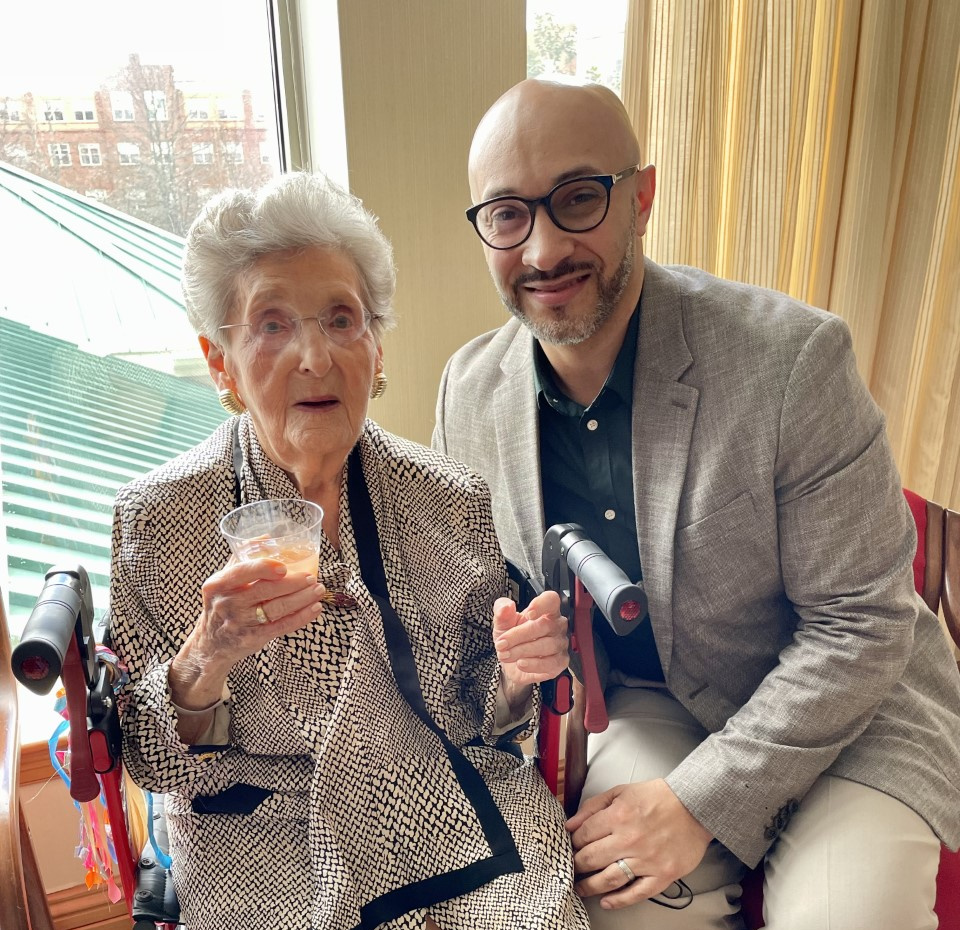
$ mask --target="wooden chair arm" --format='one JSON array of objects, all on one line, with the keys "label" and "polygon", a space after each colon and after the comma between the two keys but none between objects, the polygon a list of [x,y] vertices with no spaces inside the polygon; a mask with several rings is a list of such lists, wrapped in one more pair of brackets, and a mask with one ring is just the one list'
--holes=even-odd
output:
[{"label": "wooden chair arm", "polygon": [[19,759],[19,727],[16,685],[11,668],[11,647],[3,606],[0,599],[0,861],[5,865],[0,870],[0,926],[19,929],[29,927],[20,839],[20,815],[18,791]]},{"label": "wooden chair arm", "polygon": [[0,926],[5,930],[54,930],[46,898],[19,798],[19,771],[20,755],[17,687],[11,666],[11,641],[2,599],[0,595],[0,864]]}]

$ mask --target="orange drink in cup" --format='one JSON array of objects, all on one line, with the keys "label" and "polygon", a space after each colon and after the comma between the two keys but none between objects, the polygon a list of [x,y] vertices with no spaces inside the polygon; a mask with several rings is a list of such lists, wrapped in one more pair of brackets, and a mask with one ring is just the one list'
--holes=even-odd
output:
[{"label": "orange drink in cup", "polygon": [[237,556],[246,560],[262,558],[271,558],[287,564],[288,573],[308,573],[317,576],[319,568],[319,549],[314,546],[308,546],[299,541],[294,541],[288,544],[278,546],[276,539],[252,540],[249,545],[243,548],[243,554]]},{"label": "orange drink in cup", "polygon": [[301,499],[273,499],[249,503],[233,510],[220,520],[220,531],[228,542],[236,558],[243,560],[270,558],[286,563],[288,573],[311,573],[315,578],[318,572],[323,511],[317,504]]}]

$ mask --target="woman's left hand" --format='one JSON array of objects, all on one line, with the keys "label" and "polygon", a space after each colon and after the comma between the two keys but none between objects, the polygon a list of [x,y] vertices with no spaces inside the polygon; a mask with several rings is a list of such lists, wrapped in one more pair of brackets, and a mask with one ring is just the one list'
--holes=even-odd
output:
[{"label": "woman's left hand", "polygon": [[567,619],[560,614],[560,598],[556,592],[546,591],[533,599],[524,611],[518,613],[515,602],[508,598],[498,598],[494,605],[493,637],[508,699],[528,690],[533,684],[553,679],[569,666],[569,640]]}]

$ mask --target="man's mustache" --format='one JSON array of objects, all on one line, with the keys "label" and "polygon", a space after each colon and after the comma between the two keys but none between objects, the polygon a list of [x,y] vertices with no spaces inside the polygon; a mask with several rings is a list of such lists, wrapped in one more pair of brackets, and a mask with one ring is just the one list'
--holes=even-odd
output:
[{"label": "man's mustache", "polygon": [[595,270],[593,264],[588,262],[575,263],[569,260],[565,260],[558,265],[548,271],[535,270],[521,275],[514,280],[513,285],[516,288],[532,283],[546,282],[569,275],[584,272],[591,272]]}]

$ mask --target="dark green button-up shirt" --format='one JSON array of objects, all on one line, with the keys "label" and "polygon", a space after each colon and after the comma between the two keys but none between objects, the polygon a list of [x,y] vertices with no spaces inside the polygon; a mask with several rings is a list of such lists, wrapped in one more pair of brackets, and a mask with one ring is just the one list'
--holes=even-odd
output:
[{"label": "dark green button-up shirt", "polygon": [[[557,385],[549,363],[538,343],[535,347],[535,379],[538,395],[541,442],[540,448],[545,522],[548,528],[557,523],[579,523],[591,539],[635,582],[642,579],[635,520],[632,455],[632,395],[640,310],[639,304],[633,315],[614,366],[596,399],[586,408],[564,395]],[[595,611],[594,626],[605,646],[613,668],[644,678],[662,681],[664,677],[648,617],[628,637],[617,636],[599,611]]]}]

